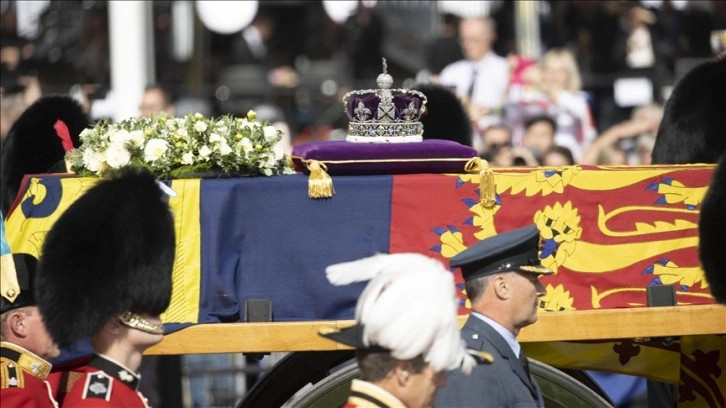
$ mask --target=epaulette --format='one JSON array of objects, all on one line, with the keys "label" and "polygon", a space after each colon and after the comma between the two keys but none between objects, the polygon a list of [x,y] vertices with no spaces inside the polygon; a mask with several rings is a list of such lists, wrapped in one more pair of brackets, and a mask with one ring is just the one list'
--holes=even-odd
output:
[{"label": "epaulette", "polygon": [[71,371],[65,371],[61,374],[61,378],[59,392],[63,394],[68,394],[75,384],[84,374],[83,372]]},{"label": "epaulette", "polygon": [[28,374],[31,375],[41,380],[45,380],[50,372],[52,367],[51,364],[38,356],[21,347],[8,342],[2,342],[2,346],[0,349],[0,357],[5,361],[12,362],[19,372],[23,370]]},{"label": "epaulette", "polygon": [[113,384],[114,379],[102,371],[95,371],[97,372],[88,373],[82,395],[82,399],[89,399],[91,398],[102,399],[106,401],[110,401]]},{"label": "epaulette", "polygon": [[14,361],[7,359],[0,359],[0,389],[15,388],[24,388],[25,384],[23,373],[23,370]]}]

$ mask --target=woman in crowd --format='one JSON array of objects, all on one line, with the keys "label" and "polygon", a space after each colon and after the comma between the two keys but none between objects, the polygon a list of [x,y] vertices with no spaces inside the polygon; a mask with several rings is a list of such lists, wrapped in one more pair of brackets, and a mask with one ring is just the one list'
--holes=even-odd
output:
[{"label": "woman in crowd", "polygon": [[556,144],[570,149],[578,162],[583,152],[595,138],[596,132],[588,103],[582,90],[582,85],[579,71],[574,56],[570,51],[562,49],[552,49],[545,54],[542,61],[542,88],[550,103],[550,113],[556,118],[557,126],[557,133],[555,139]]}]

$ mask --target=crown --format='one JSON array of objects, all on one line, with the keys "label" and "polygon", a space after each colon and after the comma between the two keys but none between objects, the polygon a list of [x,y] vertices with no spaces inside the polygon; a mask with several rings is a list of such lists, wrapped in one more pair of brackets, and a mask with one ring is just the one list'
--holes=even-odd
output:
[{"label": "crown", "polygon": [[345,94],[343,100],[349,120],[348,134],[345,141],[352,142],[393,143],[412,142],[422,142],[423,126],[419,119],[424,112],[427,99],[424,94],[416,90],[398,89],[390,89],[393,83],[393,78],[387,72],[386,58],[382,58],[383,73],[378,76],[376,81],[380,89],[353,90]]}]

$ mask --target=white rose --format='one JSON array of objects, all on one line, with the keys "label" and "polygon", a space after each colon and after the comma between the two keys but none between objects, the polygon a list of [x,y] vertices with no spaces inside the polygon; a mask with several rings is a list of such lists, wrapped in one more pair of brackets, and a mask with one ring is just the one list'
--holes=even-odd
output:
[{"label": "white rose", "polygon": [[167,141],[160,139],[150,139],[147,143],[144,149],[144,160],[147,162],[153,162],[161,158],[165,153],[168,149],[168,145]]},{"label": "white rose", "polygon": [[130,132],[130,142],[134,145],[140,148],[143,144],[145,139],[144,132],[140,130],[137,130]]},{"label": "white rose", "polygon": [[208,127],[206,123],[202,121],[196,121],[194,125],[194,129],[198,132],[202,132],[206,131],[207,127]]},{"label": "white rose", "polygon": [[124,130],[118,130],[110,135],[109,141],[113,144],[118,144],[123,145],[129,141],[130,139],[131,141],[131,135],[128,131]]},{"label": "white rose", "polygon": [[166,124],[167,129],[171,130],[175,130],[177,126],[177,125],[176,121],[172,120],[168,120],[167,119]]},{"label": "white rose", "polygon": [[244,138],[238,142],[235,146],[235,148],[238,154],[250,152],[253,148],[252,144],[248,138]]},{"label": "white rose", "polygon": [[210,148],[206,145],[203,145],[199,150],[199,155],[207,161],[212,152]]},{"label": "white rose", "polygon": [[192,153],[190,152],[186,152],[188,153],[184,153],[181,158],[181,163],[185,165],[192,165],[194,162],[194,157]]},{"label": "white rose", "polygon": [[181,137],[186,138],[188,137],[188,133],[186,129],[182,128],[181,128],[177,130],[177,132]]},{"label": "white rose", "polygon": [[232,152],[232,148],[228,145],[226,141],[222,140],[224,141],[220,144],[219,149],[220,154],[225,155],[227,155],[231,153]]},{"label": "white rose", "polygon": [[209,142],[212,143],[219,143],[223,141],[224,140],[220,135],[216,133],[212,133],[209,138]]},{"label": "white rose", "polygon": [[277,129],[272,126],[266,126],[263,128],[263,132],[265,137],[268,141],[276,140],[278,136],[277,131]]},{"label": "white rose", "polygon": [[98,173],[101,169],[105,159],[103,154],[98,152],[91,149],[86,149],[83,153],[82,159],[84,167],[93,172]]},{"label": "white rose", "polygon": [[124,143],[111,143],[108,148],[106,152],[106,161],[110,167],[115,168],[119,168],[124,166],[128,164],[130,160],[130,154],[125,147]]}]

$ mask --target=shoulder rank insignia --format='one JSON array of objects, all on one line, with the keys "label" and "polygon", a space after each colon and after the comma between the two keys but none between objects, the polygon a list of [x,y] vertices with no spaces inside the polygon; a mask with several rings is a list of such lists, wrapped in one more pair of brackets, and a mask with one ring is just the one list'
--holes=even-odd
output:
[{"label": "shoulder rank insignia", "polygon": [[17,365],[12,362],[6,363],[8,362],[4,361],[0,369],[0,388],[4,389],[7,388],[23,388],[24,386],[23,375],[22,370],[18,369]]},{"label": "shoulder rank insignia", "polygon": [[110,401],[112,387],[113,385],[113,378],[101,371],[96,371],[98,372],[89,373],[87,377],[82,396],[82,399],[96,398],[105,400],[106,401]]}]

